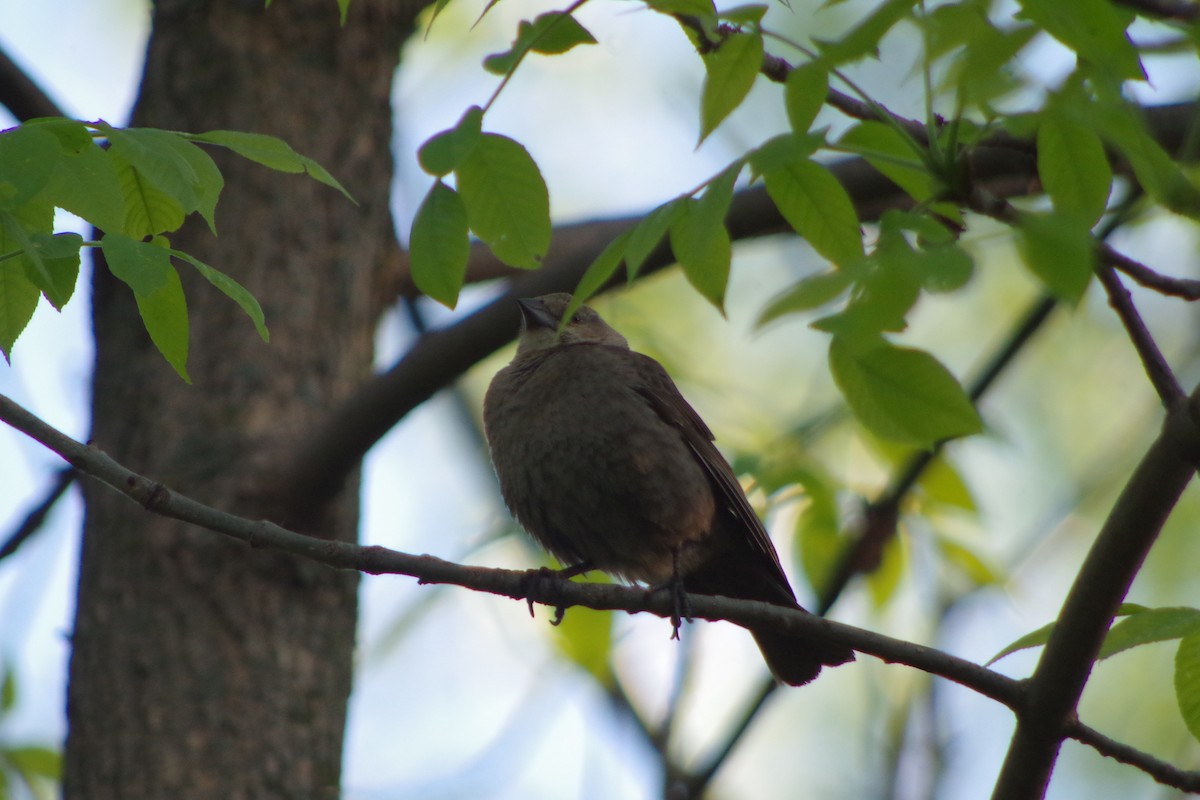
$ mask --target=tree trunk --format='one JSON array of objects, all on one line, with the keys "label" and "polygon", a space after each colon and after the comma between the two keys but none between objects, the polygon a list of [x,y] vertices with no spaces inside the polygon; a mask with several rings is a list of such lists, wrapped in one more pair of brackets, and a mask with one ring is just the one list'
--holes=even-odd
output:
[{"label": "tree trunk", "polygon": [[[191,317],[190,387],[184,384],[151,346],[129,291],[98,267],[94,284],[96,351],[92,441],[132,468],[211,505],[253,518],[269,518],[309,534],[353,541],[357,524],[357,476],[333,500],[297,514],[272,499],[281,493],[271,484],[313,422],[349,394],[370,370],[374,327],[397,259],[389,208],[392,81],[402,43],[420,6],[383,0],[354,0],[343,28],[335,0],[281,0],[264,9],[262,0],[166,0],[158,3],[134,124],[191,131],[222,128],[276,134],[322,164],[348,188],[359,204],[304,176],[284,175],[235,158],[218,158],[227,181],[217,218],[219,239],[193,223],[172,237],[175,244],[234,276],[261,300],[271,329],[271,344],[264,344],[236,305],[181,266]],[[226,541],[217,535],[146,513],[100,485],[89,482],[68,697],[69,730],[64,767],[65,795],[80,798],[312,798],[337,796],[356,617],[357,577]]]}]

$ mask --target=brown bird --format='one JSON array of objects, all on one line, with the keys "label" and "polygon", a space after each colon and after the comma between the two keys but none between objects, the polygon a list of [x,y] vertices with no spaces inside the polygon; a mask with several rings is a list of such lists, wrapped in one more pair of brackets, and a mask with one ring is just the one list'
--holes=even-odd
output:
[{"label": "brown bird", "polygon": [[[563,564],[598,569],[624,579],[655,585],[681,585],[688,592],[762,601],[800,610],[765,528],[752,509],[731,467],[715,447],[711,431],[684,398],[659,362],[629,349],[627,341],[588,307],[579,307],[560,334],[558,328],[571,296],[561,293],[519,301],[523,323],[516,356],[491,382],[484,401],[485,430],[503,498],[519,523]],[[832,642],[763,630],[752,632],[774,676],[787,684],[800,685],[815,679],[822,668],[854,660],[852,649]]]}]

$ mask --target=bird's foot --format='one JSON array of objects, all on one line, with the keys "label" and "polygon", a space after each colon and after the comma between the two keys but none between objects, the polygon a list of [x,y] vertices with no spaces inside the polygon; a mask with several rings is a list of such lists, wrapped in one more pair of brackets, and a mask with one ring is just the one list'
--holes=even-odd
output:
[{"label": "bird's foot", "polygon": [[672,626],[671,640],[680,640],[679,632],[683,621],[692,622],[690,601],[682,580],[677,576],[667,581],[650,586],[647,591],[648,596],[664,591],[670,593],[672,608],[670,619]]},{"label": "bird's foot", "polygon": [[[531,618],[535,616],[534,611],[535,597],[556,597],[560,592],[561,585],[573,577],[586,573],[593,568],[587,563],[581,563],[559,570],[555,570],[545,566],[528,570],[521,580],[521,589],[525,597]],[[566,606],[552,601],[541,601],[548,605],[554,605],[555,611],[551,624],[557,626],[565,619]]]}]

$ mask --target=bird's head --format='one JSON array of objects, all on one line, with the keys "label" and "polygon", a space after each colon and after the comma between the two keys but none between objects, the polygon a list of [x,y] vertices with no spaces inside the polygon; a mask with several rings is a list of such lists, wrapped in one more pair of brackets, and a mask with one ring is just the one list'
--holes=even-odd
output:
[{"label": "bird's head", "polygon": [[628,343],[622,335],[612,328],[593,310],[586,306],[579,306],[560,333],[558,329],[572,297],[565,293],[556,293],[517,301],[524,319],[518,345],[518,354],[573,344],[601,344],[628,349]]}]

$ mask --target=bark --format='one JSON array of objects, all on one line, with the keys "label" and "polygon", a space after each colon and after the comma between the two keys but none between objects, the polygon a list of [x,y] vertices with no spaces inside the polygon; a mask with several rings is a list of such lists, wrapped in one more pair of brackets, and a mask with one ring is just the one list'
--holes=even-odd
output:
[{"label": "bark", "polygon": [[[253,518],[269,518],[310,534],[353,542],[358,512],[356,472],[333,496],[296,514],[275,499],[279,463],[329,407],[342,401],[370,373],[373,334],[388,268],[397,262],[388,198],[392,171],[390,90],[400,48],[419,5],[378,0],[355,0],[343,28],[333,0],[285,0],[265,9],[261,0],[159,1],[134,124],[181,130],[232,129],[277,134],[330,170],[353,193],[359,205],[303,176],[285,175],[233,158],[218,158],[226,178],[215,240],[200,224],[176,233],[172,242],[237,278],[262,301],[273,337],[267,346],[235,304],[182,268],[192,325],[189,367],[195,386],[184,385],[152,347],[139,322],[130,292],[99,267],[94,282],[95,369],[93,440],[116,457],[218,507]],[[64,765],[65,795],[80,798],[309,798],[337,796],[356,616],[356,575],[226,541],[181,523],[146,513],[102,485],[89,481],[68,697],[69,732]]]}]

